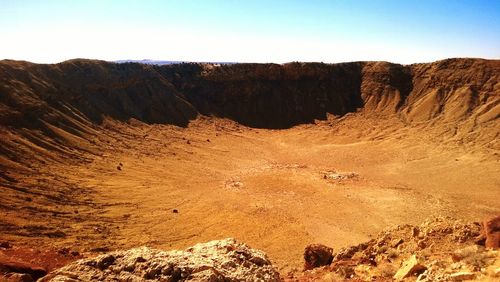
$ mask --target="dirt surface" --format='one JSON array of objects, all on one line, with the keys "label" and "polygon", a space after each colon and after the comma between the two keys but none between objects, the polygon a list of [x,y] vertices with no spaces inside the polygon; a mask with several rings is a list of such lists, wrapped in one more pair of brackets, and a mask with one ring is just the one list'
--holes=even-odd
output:
[{"label": "dirt surface", "polygon": [[[157,68],[132,64],[119,65],[102,62],[72,61],[56,65],[37,65],[25,62],[0,62],[0,169],[0,241],[27,248],[72,249],[86,256],[109,250],[125,249],[144,245],[159,249],[183,249],[196,243],[232,237],[265,252],[282,273],[303,268],[302,254],[306,245],[317,243],[337,249],[369,240],[384,228],[400,224],[418,224],[431,216],[448,216],[473,221],[500,214],[499,136],[500,93],[498,79],[499,61],[455,59],[433,63],[404,66],[385,63],[250,65],[216,67],[208,65],[186,65]],[[249,127],[267,124],[267,128]]]},{"label": "dirt surface", "polygon": [[[64,185],[88,192],[73,198],[83,204],[73,207],[54,208],[53,214],[42,224],[30,225],[29,210],[2,211],[4,226],[23,226],[10,231],[3,228],[3,239],[28,245],[69,246],[86,251],[94,249],[119,249],[145,245],[161,249],[181,249],[199,242],[229,237],[234,237],[266,252],[282,272],[302,267],[302,253],[305,246],[312,243],[320,243],[337,248],[365,241],[388,226],[406,223],[418,223],[429,216],[446,215],[472,220],[498,214],[500,210],[497,200],[500,196],[498,156],[480,148],[467,148],[426,140],[422,129],[404,127],[395,120],[375,120],[357,115],[339,120],[325,121],[284,130],[268,130],[247,128],[230,121],[217,119],[199,119],[186,128],[143,124],[132,127],[117,123],[111,126],[120,133],[109,131],[110,136],[120,140],[100,147],[105,153],[90,163],[70,165],[51,165],[39,169],[42,173],[20,181],[34,184],[41,181],[57,186],[57,179],[64,179]],[[328,178],[332,174],[346,174],[355,173],[354,177],[342,179]]]}]

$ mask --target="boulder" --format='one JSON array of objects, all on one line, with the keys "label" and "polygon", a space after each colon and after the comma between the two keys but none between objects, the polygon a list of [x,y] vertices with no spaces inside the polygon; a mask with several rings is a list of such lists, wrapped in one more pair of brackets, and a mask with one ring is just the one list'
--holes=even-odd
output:
[{"label": "boulder", "polygon": [[499,216],[485,220],[481,223],[481,233],[477,240],[478,244],[483,245],[488,248],[500,248],[500,216]]},{"label": "boulder", "polygon": [[234,239],[230,239],[219,240],[198,244],[182,251],[164,251],[143,247],[136,248],[124,251],[114,251],[94,258],[78,260],[64,267],[49,273],[42,281],[133,281],[145,281],[149,280],[166,281],[280,281],[280,275],[263,252],[252,249],[248,246]]},{"label": "boulder", "polygon": [[331,264],[333,259],[333,252],[332,254],[333,249],[323,245],[319,244],[313,244],[306,247],[304,253],[304,261],[305,259],[304,269],[307,270]]}]

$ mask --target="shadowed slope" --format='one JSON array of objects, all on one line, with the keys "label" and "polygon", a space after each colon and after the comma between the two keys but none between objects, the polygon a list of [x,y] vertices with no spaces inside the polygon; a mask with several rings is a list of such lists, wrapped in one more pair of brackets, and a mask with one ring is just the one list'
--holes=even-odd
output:
[{"label": "shadowed slope", "polygon": [[38,127],[41,120],[51,123],[71,122],[63,114],[80,121],[88,120],[99,125],[105,116],[124,121],[133,118],[149,123],[171,124],[184,126],[199,113],[229,118],[249,126],[267,128],[284,128],[318,119],[324,119],[327,113],[341,115],[363,108],[368,112],[389,114],[400,113],[404,120],[411,122],[427,121],[440,116],[446,121],[458,121],[473,118],[477,124],[498,118],[499,97],[498,74],[500,70],[500,62],[475,59],[451,59],[434,63],[405,66],[383,62],[328,64],[313,63],[212,65],[208,64],[185,64],[161,66],[142,65],[133,63],[117,64],[98,61],[74,60],[54,65],[38,65],[25,62],[6,61],[0,62],[1,124],[17,127]]}]

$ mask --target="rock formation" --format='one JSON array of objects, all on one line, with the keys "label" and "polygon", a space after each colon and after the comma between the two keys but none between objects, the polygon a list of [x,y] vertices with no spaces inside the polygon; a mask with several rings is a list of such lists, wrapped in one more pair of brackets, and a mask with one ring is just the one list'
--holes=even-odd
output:
[{"label": "rock formation", "polygon": [[477,243],[486,247],[491,248],[500,248],[500,216],[495,217],[481,222],[481,234],[477,239]]},{"label": "rock formation", "polygon": [[[0,198],[0,208],[12,215],[8,222],[0,220],[1,231],[28,237],[64,238],[76,215],[97,216],[100,208],[93,200],[91,189],[78,189],[55,174],[48,174],[49,182],[36,179],[41,167],[50,168],[50,164],[89,163],[96,157],[103,157],[102,145],[117,142],[123,137],[121,129],[139,124],[168,124],[185,127],[197,117],[212,116],[230,119],[236,123],[258,128],[281,129],[312,122],[334,114],[339,120],[354,113],[363,116],[394,119],[408,127],[414,127],[438,139],[451,140],[457,144],[471,143],[498,151],[500,103],[500,60],[451,59],[425,64],[402,65],[383,62],[359,62],[336,64],[309,63],[267,64],[182,64],[158,66],[133,63],[115,63],[79,59],[51,65],[43,65],[20,61],[0,60],[0,184],[4,189]],[[499,245],[498,218],[483,223],[483,233],[479,234],[479,224],[468,224],[442,219],[430,221],[421,226],[401,226],[367,243],[336,251],[332,259],[328,247],[306,249],[306,269],[323,266],[290,279],[324,278],[329,275],[337,278],[388,279],[419,276],[421,281],[496,277],[498,270],[490,267],[498,263],[498,251],[482,247],[495,247]],[[197,246],[182,252],[164,252],[145,248],[114,252],[95,259],[85,259],[50,274],[46,279],[70,280],[73,274],[87,280],[123,278],[130,279],[161,278],[257,280],[280,279],[263,254],[231,239]],[[358,181],[357,173],[341,173],[331,170],[319,176],[330,182]],[[57,218],[64,222],[65,229],[60,230],[47,223],[47,218]],[[8,263],[4,269],[30,273],[24,265]],[[115,161],[112,170],[124,174],[132,169]],[[231,188],[247,187],[237,179],[226,184]],[[185,210],[175,206],[169,212],[182,216]],[[196,142],[182,139],[184,143],[197,148]],[[24,207],[28,211],[21,217],[16,211]],[[204,139],[203,143],[215,144],[214,139]],[[99,236],[103,229],[92,226]],[[482,246],[472,245],[476,239]],[[138,135],[125,137],[136,140]],[[441,251],[446,255],[432,256]],[[148,132],[138,137],[146,139]]]},{"label": "rock formation", "polygon": [[142,247],[124,251],[117,251],[105,254],[94,258],[78,260],[47,275],[42,281],[126,281],[267,281],[280,281],[279,274],[263,252],[252,249],[246,245],[233,239],[226,239],[198,244],[183,251],[163,251]]},{"label": "rock formation", "polygon": [[404,225],[382,232],[373,240],[336,251],[332,263],[324,267],[291,275],[285,278],[285,281],[314,281],[318,280],[331,281],[340,281],[344,279],[351,279],[365,281],[398,281],[407,279],[421,281],[458,281],[474,279],[486,281],[493,281],[500,278],[500,252],[494,248],[488,248],[475,244],[476,236],[483,232],[479,223],[467,223],[450,218],[437,217],[426,221],[419,226]]},{"label": "rock formation", "polygon": [[[227,117],[246,125],[269,128],[283,128],[325,117],[327,113],[341,115],[363,108],[367,111],[379,114],[398,114],[408,122],[420,122],[439,117],[442,121],[454,121],[472,119],[477,123],[483,123],[496,118],[499,112],[499,85],[500,61],[473,59],[451,59],[428,64],[402,65],[380,62],[361,62],[337,64],[304,63],[274,64],[237,64],[231,65],[187,64],[156,66],[133,63],[118,64],[101,61],[73,60],[53,65],[39,65],[26,62],[4,60],[0,62],[0,89],[1,125],[43,127],[41,121],[52,123],[59,122],[58,117],[66,117],[66,128],[78,128],[78,121],[89,120],[99,124],[105,116],[121,120],[133,118],[149,123],[168,123],[184,126],[199,114]],[[68,117],[76,120],[71,122]]]}]

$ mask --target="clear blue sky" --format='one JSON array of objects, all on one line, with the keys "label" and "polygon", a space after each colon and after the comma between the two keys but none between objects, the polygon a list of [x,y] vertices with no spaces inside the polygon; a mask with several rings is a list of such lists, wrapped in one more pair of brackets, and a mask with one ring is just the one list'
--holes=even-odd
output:
[{"label": "clear blue sky", "polygon": [[364,60],[383,60],[401,63],[425,62],[452,57],[467,57],[500,58],[500,0],[344,0],[307,0],[299,1],[291,0],[241,1],[233,0],[107,1],[103,0],[71,1],[0,0],[0,58],[19,59],[37,62],[56,62],[78,57],[109,60],[126,59],[147,59],[202,61],[264,62],[311,61],[334,62]]}]

